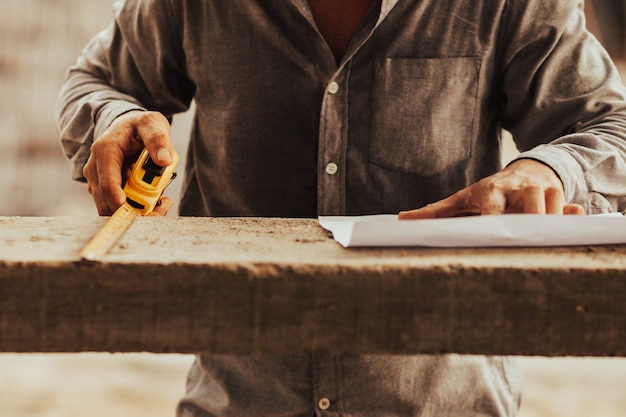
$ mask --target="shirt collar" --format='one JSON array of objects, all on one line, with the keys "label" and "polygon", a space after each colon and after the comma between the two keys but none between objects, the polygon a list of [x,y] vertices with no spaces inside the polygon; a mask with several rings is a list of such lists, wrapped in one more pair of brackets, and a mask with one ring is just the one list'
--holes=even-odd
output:
[{"label": "shirt collar", "polygon": [[377,26],[381,23],[398,2],[398,0],[382,0],[382,2],[380,14],[377,24]]},{"label": "shirt collar", "polygon": [[[377,26],[384,20],[391,10],[395,7],[399,0],[382,0],[380,14],[376,26]],[[308,0],[292,0],[292,3],[296,5],[313,24],[313,18],[312,14]]]}]

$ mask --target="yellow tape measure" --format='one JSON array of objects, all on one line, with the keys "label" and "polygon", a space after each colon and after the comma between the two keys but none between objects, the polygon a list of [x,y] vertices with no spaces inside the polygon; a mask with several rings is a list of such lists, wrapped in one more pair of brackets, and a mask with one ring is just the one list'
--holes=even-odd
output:
[{"label": "yellow tape measure", "polygon": [[98,260],[108,252],[122,236],[138,215],[146,215],[152,212],[166,188],[176,175],[175,171],[179,158],[178,154],[174,152],[172,164],[165,168],[156,165],[149,156],[148,151],[144,149],[138,159],[124,187],[127,198],[125,203],[112,215],[104,226],[80,252],[81,258],[87,260]]}]

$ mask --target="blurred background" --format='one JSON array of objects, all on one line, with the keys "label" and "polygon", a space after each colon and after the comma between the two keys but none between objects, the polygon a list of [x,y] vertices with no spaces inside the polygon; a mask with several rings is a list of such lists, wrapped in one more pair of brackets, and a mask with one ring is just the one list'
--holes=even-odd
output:
[{"label": "blurred background", "polygon": [[[75,62],[82,49],[95,34],[111,22],[113,0],[18,0],[1,0],[0,7],[0,135],[2,146],[0,157],[0,216],[88,216],[97,214],[84,184],[71,181],[69,166],[58,141],[53,108],[67,68]],[[177,117],[173,124],[173,137],[178,151],[183,159],[179,166],[183,167],[186,148],[185,138],[189,129],[190,113]],[[173,183],[166,193],[176,200],[182,180]]]},{"label": "blurred background", "polygon": [[[0,129],[0,216],[97,216],[85,185],[71,181],[69,167],[58,143],[53,108],[66,68],[73,63],[88,40],[111,22],[112,0],[1,0],[0,5]],[[193,359],[190,355],[100,354],[87,353],[63,355],[24,355],[0,354],[0,416],[25,417],[131,416],[136,417],[158,417],[173,416],[177,399],[183,394],[186,374]],[[526,392],[519,417],[620,417],[626,415],[626,359],[521,358],[526,380]],[[597,0],[586,5],[589,26],[602,40],[620,68],[624,68],[626,9],[622,0]],[[173,136],[177,150],[184,157],[191,112],[174,118]],[[182,181],[175,181],[167,192],[176,200]],[[508,158],[516,151],[509,141],[506,147]]]}]

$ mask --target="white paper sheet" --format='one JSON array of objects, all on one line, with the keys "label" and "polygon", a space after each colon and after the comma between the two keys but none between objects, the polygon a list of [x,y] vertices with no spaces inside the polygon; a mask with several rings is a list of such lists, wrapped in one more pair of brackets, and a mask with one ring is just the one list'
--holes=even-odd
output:
[{"label": "white paper sheet", "polygon": [[464,247],[557,246],[617,244],[626,244],[626,217],[617,213],[609,215],[579,216],[567,215],[563,216],[520,214],[463,217],[457,218],[413,220],[398,220],[396,215],[350,216],[319,216],[319,224],[333,234],[334,239],[344,247],[405,247],[412,246],[435,247]]}]

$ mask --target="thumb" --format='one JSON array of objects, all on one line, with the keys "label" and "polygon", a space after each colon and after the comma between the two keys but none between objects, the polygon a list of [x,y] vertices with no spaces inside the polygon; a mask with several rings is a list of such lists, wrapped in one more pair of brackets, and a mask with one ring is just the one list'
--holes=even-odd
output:
[{"label": "thumb", "polygon": [[165,116],[158,112],[148,112],[143,115],[141,123],[136,126],[137,135],[148,151],[152,160],[158,165],[164,167],[171,165],[174,161],[174,151],[171,139],[171,130],[169,122]]}]

